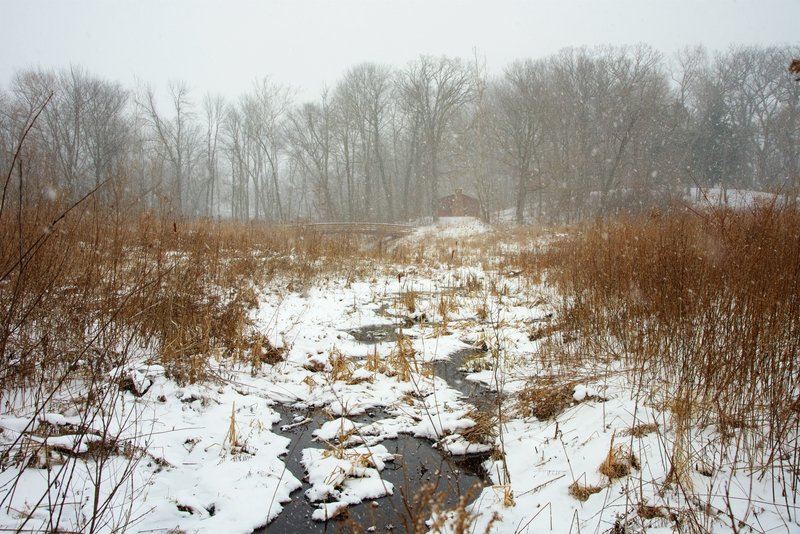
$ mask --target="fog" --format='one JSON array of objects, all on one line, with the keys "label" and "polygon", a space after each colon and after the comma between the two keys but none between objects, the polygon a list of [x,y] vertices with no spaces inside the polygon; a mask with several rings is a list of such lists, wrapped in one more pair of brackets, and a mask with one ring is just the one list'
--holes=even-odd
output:
[{"label": "fog", "polygon": [[[24,194],[74,200],[95,189],[100,200],[138,210],[252,220],[405,221],[437,216],[440,199],[459,190],[478,200],[484,220],[564,222],[616,212],[649,210],[706,187],[775,191],[792,196],[798,185],[798,86],[786,68],[800,53],[789,26],[799,9],[790,2],[584,2],[420,3],[311,2],[289,3],[3,3],[8,28],[0,36],[5,53],[0,61],[0,166],[5,176],[16,156],[28,156]],[[20,135],[33,123],[23,151],[17,153]]]},{"label": "fog", "polygon": [[250,89],[253,81],[268,75],[297,90],[301,99],[316,98],[324,85],[332,86],[347,68],[365,61],[402,66],[422,54],[471,57],[476,48],[493,74],[500,74],[506,64],[520,58],[543,57],[569,46],[624,45],[647,43],[668,55],[687,45],[703,45],[713,52],[726,49],[732,44],[755,45],[796,43],[800,5],[792,0],[690,0],[534,1],[502,0],[495,2],[468,0],[377,2],[360,0],[277,2],[185,0],[166,2],[147,0],[138,2],[74,1],[26,1],[0,0],[4,31],[0,32],[0,83],[7,83],[16,70],[32,67],[59,68],[78,63],[99,76],[131,86],[137,77],[163,89],[170,80],[183,80],[198,94],[208,91],[233,98]]}]

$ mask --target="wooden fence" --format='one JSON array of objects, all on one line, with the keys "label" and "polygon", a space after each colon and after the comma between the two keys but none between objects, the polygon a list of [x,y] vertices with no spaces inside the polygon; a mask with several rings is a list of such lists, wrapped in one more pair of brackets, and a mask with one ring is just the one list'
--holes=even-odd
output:
[{"label": "wooden fence", "polygon": [[353,234],[372,235],[384,238],[396,238],[411,234],[415,228],[412,225],[380,223],[354,223],[316,223],[304,225],[307,228],[317,231],[322,234]]}]

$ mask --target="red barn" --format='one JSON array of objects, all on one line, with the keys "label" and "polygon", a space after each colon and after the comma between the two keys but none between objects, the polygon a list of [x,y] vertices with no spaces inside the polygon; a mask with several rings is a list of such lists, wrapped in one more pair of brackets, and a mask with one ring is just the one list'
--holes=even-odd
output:
[{"label": "red barn", "polygon": [[480,201],[475,198],[464,194],[461,189],[457,189],[455,194],[442,197],[439,200],[437,213],[438,217],[471,217],[480,218],[481,214]]}]

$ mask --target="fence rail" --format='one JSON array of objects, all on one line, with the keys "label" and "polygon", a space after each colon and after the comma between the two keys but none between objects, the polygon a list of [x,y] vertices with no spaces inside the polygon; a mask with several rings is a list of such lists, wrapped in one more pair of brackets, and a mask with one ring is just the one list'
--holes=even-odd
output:
[{"label": "fence rail", "polygon": [[399,237],[407,235],[413,232],[414,227],[410,225],[400,224],[378,223],[354,223],[316,223],[304,225],[305,227],[315,230],[323,234],[356,234],[373,235],[381,237]]}]

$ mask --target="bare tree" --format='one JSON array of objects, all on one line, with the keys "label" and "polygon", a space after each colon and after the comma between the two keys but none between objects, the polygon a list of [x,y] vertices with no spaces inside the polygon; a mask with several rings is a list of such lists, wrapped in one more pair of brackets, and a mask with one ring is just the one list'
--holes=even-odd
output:
[{"label": "bare tree", "polygon": [[152,88],[146,87],[137,102],[144,111],[153,136],[155,149],[159,155],[169,162],[173,172],[173,182],[171,200],[178,212],[184,213],[184,202],[187,196],[186,181],[191,177],[196,155],[199,136],[199,129],[196,123],[192,103],[190,99],[188,86],[182,82],[173,82],[168,85],[173,116],[170,120],[160,114],[157,108],[155,94]]},{"label": "bare tree", "polygon": [[[93,186],[97,188],[114,177],[122,174],[120,167],[124,164],[127,154],[131,123],[125,112],[128,97],[128,93],[117,84],[94,79],[88,80],[88,105],[82,119],[85,145],[88,156],[88,164],[93,176]],[[99,191],[100,198],[106,197],[107,188]]]},{"label": "bare tree", "polygon": [[385,209],[385,217],[394,220],[395,202],[394,182],[387,171],[383,134],[388,121],[388,112],[392,90],[392,71],[387,67],[365,62],[349,70],[337,87],[336,97],[342,112],[355,125],[359,138],[361,164],[363,177],[365,204],[365,219],[370,220],[375,219],[375,193],[372,187],[376,185],[381,188]]},{"label": "bare tree", "polygon": [[294,110],[290,115],[289,126],[286,131],[294,159],[312,181],[312,193],[315,200],[316,210],[327,220],[334,220],[338,218],[338,210],[331,193],[331,169],[332,147],[331,130],[332,114],[327,94],[323,94],[321,104],[307,103]]},{"label": "bare tree", "polygon": [[274,218],[282,221],[286,219],[286,215],[281,198],[281,174],[283,170],[282,159],[284,154],[285,132],[284,125],[291,103],[288,89],[267,79],[263,79],[255,85],[253,91],[242,98],[238,106],[238,112],[230,117],[238,121],[238,142],[231,145],[234,149],[233,155],[240,173],[245,173],[252,183],[254,195],[253,204],[255,217]]},{"label": "bare tree", "polygon": [[[45,167],[57,171],[46,173],[57,180],[50,188],[62,187],[71,197],[75,198],[121,174],[120,169],[127,156],[126,141],[131,123],[126,115],[127,92],[118,85],[91,76],[82,68],[72,67],[62,71],[24,71],[17,74],[13,83],[15,116],[25,116],[36,104],[52,94],[52,100],[45,110],[28,144],[28,151],[33,146],[40,150]],[[109,188],[104,188],[96,196],[100,199],[110,199]]]},{"label": "bare tree", "polygon": [[519,222],[538,207],[538,217],[564,221],[642,207],[691,184],[706,186],[795,189],[800,186],[798,85],[786,69],[788,58],[800,56],[796,47],[735,47],[709,60],[703,48],[685,48],[668,67],[659,54],[647,46],[567,49],[541,61],[522,60],[508,66],[503,79],[489,80],[483,63],[422,56],[400,70],[364,62],[345,72],[333,91],[292,110],[288,89],[265,79],[232,105],[209,95],[196,110],[185,84],[173,83],[160,110],[153,89],[138,90],[135,106],[128,106],[128,93],[117,84],[98,79],[77,66],[63,71],[29,70],[17,74],[7,93],[0,98],[0,164],[5,166],[15,133],[45,98],[52,97],[19,157],[30,171],[21,196],[65,195],[73,198],[105,181],[121,185],[94,195],[98,200],[118,200],[121,193],[131,192],[146,210],[160,202],[188,215],[230,215],[237,218],[285,220],[314,213],[325,219],[395,220],[435,214],[441,188],[468,187],[478,192],[487,219],[491,208],[512,208]]},{"label": "bare tree", "polygon": [[443,57],[436,59],[427,56],[423,56],[416,61],[411,63],[403,73],[402,82],[402,92],[405,103],[410,113],[415,114],[420,120],[424,142],[425,172],[432,215],[436,216],[439,193],[439,160],[445,134],[456,114],[473,96],[469,73],[460,60]]},{"label": "bare tree", "polygon": [[50,104],[46,107],[34,132],[32,143],[44,150],[43,159],[46,167],[57,169],[57,173],[47,173],[57,176],[59,181],[53,187],[61,186],[70,194],[76,197],[81,187],[79,180],[82,170],[80,147],[82,132],[82,124],[81,120],[86,96],[83,92],[84,87],[81,81],[84,73],[79,69],[72,69],[67,73],[58,74],[54,71],[39,70],[22,71],[16,75],[13,84],[13,91],[21,108],[34,109],[50,95],[53,95]]},{"label": "bare tree", "polygon": [[414,111],[404,102],[402,94],[402,85],[397,81],[394,86],[394,96],[390,116],[393,169],[398,181],[397,188],[401,193],[400,214],[404,220],[420,214],[422,191],[420,180],[423,165],[422,154],[423,137],[422,132],[422,122],[420,114]]},{"label": "bare tree", "polygon": [[[495,87],[498,115],[495,122],[495,130],[499,137],[502,159],[515,177],[516,185],[516,203],[515,218],[518,223],[522,223],[528,194],[534,187],[539,191],[543,188],[541,181],[539,148],[543,142],[545,76],[544,63],[529,60],[515,62],[506,69],[504,80]],[[534,185],[534,177],[538,178],[538,183]]]},{"label": "bare tree", "polygon": [[225,114],[223,125],[223,145],[230,167],[230,176],[231,184],[230,201],[231,217],[240,220],[249,220],[249,175],[246,170],[246,148],[244,136],[243,116],[238,106],[229,106]]},{"label": "bare tree", "polygon": [[[785,178],[787,184],[786,193],[790,205],[796,206],[800,192],[800,83],[784,83],[781,99],[782,103],[776,128],[779,132],[779,152]],[[790,72],[800,75],[800,60],[796,59],[791,62]],[[795,47],[786,55],[795,56],[800,56],[800,51]],[[800,78],[795,78],[795,82],[800,82]]]},{"label": "bare tree", "polygon": [[486,222],[490,222],[492,211],[497,201],[498,185],[497,177],[500,172],[496,165],[498,145],[494,127],[497,121],[496,103],[493,97],[494,86],[488,77],[485,58],[480,58],[476,48],[470,70],[474,97],[461,115],[463,126],[456,128],[461,132],[458,138],[458,152],[456,159],[462,163],[463,169],[459,169],[459,174],[469,178],[463,183],[459,183],[460,187],[470,187],[474,189],[480,202],[482,219]]},{"label": "bare tree", "polygon": [[204,155],[206,175],[206,179],[203,185],[204,195],[204,215],[215,216],[215,208],[219,213],[219,149],[222,122],[225,110],[225,100],[219,95],[214,96],[207,94],[203,101],[203,107],[205,118],[205,140]]}]

